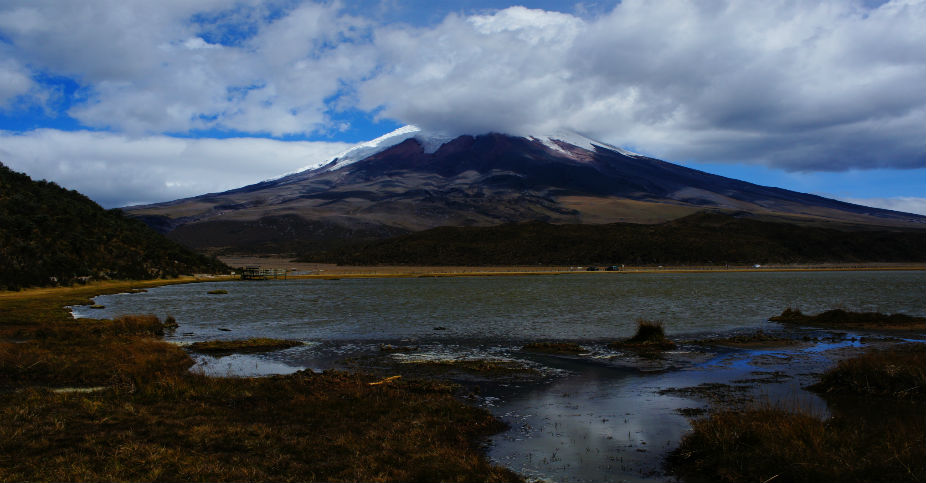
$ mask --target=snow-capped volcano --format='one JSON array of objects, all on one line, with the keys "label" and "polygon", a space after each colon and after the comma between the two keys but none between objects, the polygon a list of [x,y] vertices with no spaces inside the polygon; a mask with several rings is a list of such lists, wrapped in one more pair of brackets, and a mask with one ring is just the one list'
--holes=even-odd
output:
[{"label": "snow-capped volcano", "polygon": [[[398,144],[408,139],[415,139],[423,148],[425,153],[433,153],[446,143],[452,141],[455,137],[443,134],[427,132],[414,125],[407,125],[372,140],[360,143],[328,159],[310,164],[281,176],[276,179],[310,170],[323,169],[327,171],[332,171],[362,160]],[[571,152],[563,148],[562,143],[564,143],[590,151],[594,151],[596,147],[607,149],[629,156],[639,156],[641,155],[587,137],[573,131],[563,129],[547,135],[524,136],[525,139],[539,141],[549,148],[571,157]]]},{"label": "snow-capped volcano", "polygon": [[923,217],[855,205],[816,196],[752,184],[691,169],[637,154],[568,131],[534,136],[514,136],[496,133],[452,137],[427,133],[414,126],[407,126],[352,148],[333,158],[320,160],[283,177],[225,192],[160,204],[128,208],[127,213],[140,218],[179,241],[198,248],[236,247],[250,251],[304,249],[347,240],[371,239],[441,226],[484,226],[523,221],[542,221],[550,223],[657,223],[707,209],[743,213],[803,223],[903,226],[924,223]]},{"label": "snow-capped volcano", "polygon": [[[423,144],[429,140],[416,125],[407,125],[372,140],[359,143],[331,158],[305,166],[284,176],[321,168],[329,171],[343,167],[382,151],[411,138],[419,139]],[[432,138],[439,143],[437,147],[450,139]]]}]

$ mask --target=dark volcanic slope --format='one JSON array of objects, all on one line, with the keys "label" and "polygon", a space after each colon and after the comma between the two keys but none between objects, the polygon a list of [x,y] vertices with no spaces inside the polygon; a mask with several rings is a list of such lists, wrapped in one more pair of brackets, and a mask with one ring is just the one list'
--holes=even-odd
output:
[{"label": "dark volcanic slope", "polygon": [[79,277],[145,279],[199,272],[227,271],[225,264],[195,253],[155,232],[139,221],[127,218],[118,210],[105,210],[85,196],[44,181],[37,182],[0,164],[0,290],[29,286],[49,285],[53,276],[61,283],[68,283]]},{"label": "dark volcanic slope", "polygon": [[381,241],[349,245],[335,250],[307,254],[302,260],[350,265],[598,265],[626,264],[633,265],[654,265],[663,264],[698,265],[847,262],[926,262],[926,231],[845,231],[762,221],[713,213],[699,213],[666,223],[651,225],[621,223],[602,225],[554,225],[532,222],[486,227],[441,227]]},{"label": "dark volcanic slope", "polygon": [[597,146],[587,149],[564,142],[492,134],[457,137],[429,154],[416,138],[407,139],[364,159],[334,169],[334,164],[219,194],[130,209],[131,213],[191,246],[253,250],[256,245],[264,250],[283,249],[288,251],[320,249],[353,237],[371,239],[441,226],[485,226],[528,221],[566,224],[630,222],[655,224],[706,209],[743,211],[774,219],[786,219],[792,222],[846,226],[924,226],[924,217],[860,206],[787,190],[765,187],[682,167],[667,162]]}]

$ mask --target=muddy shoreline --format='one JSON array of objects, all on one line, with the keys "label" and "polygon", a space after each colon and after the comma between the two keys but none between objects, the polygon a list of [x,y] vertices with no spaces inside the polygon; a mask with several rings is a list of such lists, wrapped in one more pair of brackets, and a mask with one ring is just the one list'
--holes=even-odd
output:
[{"label": "muddy shoreline", "polygon": [[826,400],[805,388],[819,381],[820,375],[839,361],[870,348],[890,346],[908,340],[924,340],[923,332],[840,331],[822,328],[798,328],[772,323],[757,336],[753,333],[716,334],[710,337],[679,340],[677,349],[643,354],[632,351],[609,351],[605,340],[576,341],[587,351],[570,353],[541,352],[522,346],[489,349],[490,357],[455,353],[433,341],[410,340],[370,341],[347,357],[330,357],[314,369],[338,368],[374,374],[384,378],[400,376],[405,380],[424,379],[454,384],[459,398],[489,411],[510,428],[488,439],[485,447],[490,459],[530,479],[562,481],[675,481],[664,469],[664,460],[690,429],[690,419],[718,410],[743,410],[760,404],[802,408],[825,417],[831,413]]},{"label": "muddy shoreline", "polygon": [[290,258],[279,256],[220,256],[220,260],[232,267],[255,266],[266,268],[290,270],[289,278],[364,277],[473,276],[508,275],[587,273],[598,275],[610,275],[624,273],[676,273],[778,271],[856,271],[887,270],[926,270],[926,266],[918,263],[845,263],[752,265],[696,266],[623,266],[620,271],[608,272],[602,265],[597,272],[587,272],[588,266],[396,266],[344,266],[333,264],[294,262]]}]

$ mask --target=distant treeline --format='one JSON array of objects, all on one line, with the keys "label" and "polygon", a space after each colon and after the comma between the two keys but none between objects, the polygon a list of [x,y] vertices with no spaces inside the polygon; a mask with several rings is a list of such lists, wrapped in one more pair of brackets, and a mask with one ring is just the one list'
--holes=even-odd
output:
[{"label": "distant treeline", "polygon": [[331,250],[307,253],[299,260],[354,265],[392,264],[405,265],[608,265],[616,264],[639,265],[675,264],[686,265],[847,262],[926,262],[926,230],[885,231],[849,231],[758,220],[714,213],[703,212],[662,224],[650,225],[621,223],[601,225],[553,225],[540,222],[519,223],[488,227],[441,227],[379,241],[354,244]]},{"label": "distant treeline", "polygon": [[11,170],[0,162],[0,290],[59,284],[69,284],[89,277],[99,279],[147,279],[203,272],[224,272],[229,268],[217,260],[197,254],[155,232],[139,221],[124,217],[120,210],[105,210],[84,195],[45,181],[33,181],[28,176]]}]

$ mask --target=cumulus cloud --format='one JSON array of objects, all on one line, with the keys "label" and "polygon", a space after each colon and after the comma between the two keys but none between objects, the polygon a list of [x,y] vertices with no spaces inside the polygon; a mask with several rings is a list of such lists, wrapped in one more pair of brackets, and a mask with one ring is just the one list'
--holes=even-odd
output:
[{"label": "cumulus cloud", "polygon": [[920,197],[902,197],[880,198],[853,198],[841,198],[842,201],[862,205],[908,213],[912,213],[926,216],[926,198]]},{"label": "cumulus cloud", "polygon": [[[141,134],[219,128],[276,135],[311,132],[327,128],[326,103],[356,71],[363,71],[363,57],[350,41],[364,34],[364,21],[343,13],[340,4],[306,4],[274,8],[273,3],[216,0],[200,1],[127,2],[116,0],[64,2],[41,1],[17,2],[0,5],[0,33],[10,40],[18,57],[27,60],[39,70],[75,78],[81,83],[86,101],[73,106],[67,113],[87,126]],[[210,42],[206,38],[226,39],[218,29],[230,23],[236,25],[230,43]]]},{"label": "cumulus cloud", "polygon": [[[0,59],[0,109],[7,106],[20,96],[28,94],[34,88],[34,84],[29,74],[28,70],[11,59]],[[4,54],[0,49],[0,57]]]},{"label": "cumulus cloud", "polygon": [[926,164],[922,133],[926,118],[926,58],[922,46],[926,41],[926,1],[892,1],[871,10],[845,1],[797,2],[658,1],[625,0],[606,16],[585,20],[569,15],[514,7],[486,16],[450,17],[435,27],[415,29],[381,28],[376,31],[375,45],[382,56],[382,73],[359,86],[362,107],[385,106],[381,114],[445,132],[459,133],[482,129],[521,133],[567,127],[665,159],[753,162],[794,170],[839,170],[878,167],[915,168]]},{"label": "cumulus cloud", "polygon": [[330,158],[351,145],[344,143],[330,142],[286,142],[262,138],[191,139],[162,136],[129,137],[125,135],[99,132],[41,129],[23,134],[0,131],[0,162],[35,179],[53,180],[64,187],[84,193],[105,207],[117,207],[177,199],[236,188],[274,177]]},{"label": "cumulus cloud", "polygon": [[496,131],[514,134],[538,134],[538,130],[554,129],[568,112],[563,109],[573,101],[582,79],[573,79],[562,67],[572,45],[584,26],[580,19],[566,14],[512,7],[494,14],[465,17],[450,15],[438,26],[423,29],[389,28],[377,30],[374,42],[380,57],[382,72],[359,85],[360,106],[368,110],[383,106],[382,116],[395,118],[450,135]]},{"label": "cumulus cloud", "polygon": [[623,0],[609,12],[583,16],[517,7],[473,14],[455,13],[425,27],[376,23],[353,2],[227,0],[136,2],[93,0],[75,2],[36,0],[0,4],[0,46],[5,58],[0,67],[0,104],[37,91],[35,76],[44,73],[72,78],[81,86],[67,113],[85,126],[140,136],[217,129],[282,136],[331,132],[341,127],[340,111],[356,109],[446,134],[498,131],[516,134],[540,134],[567,128],[650,155],[674,161],[754,163],[794,171],[922,167],[926,162],[922,129],[926,122],[926,29],[926,0],[891,0],[872,8],[861,0],[743,2],[734,0]]}]

